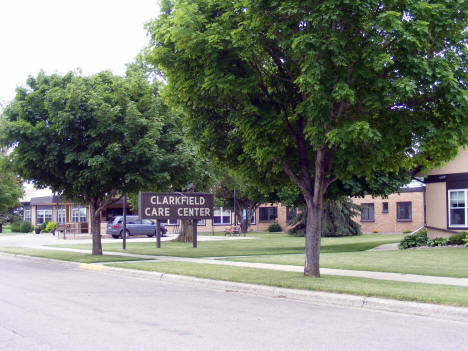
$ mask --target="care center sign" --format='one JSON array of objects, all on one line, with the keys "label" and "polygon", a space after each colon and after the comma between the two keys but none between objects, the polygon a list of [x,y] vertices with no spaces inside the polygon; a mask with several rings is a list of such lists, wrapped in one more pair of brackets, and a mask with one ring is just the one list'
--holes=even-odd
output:
[{"label": "care center sign", "polygon": [[142,219],[205,219],[212,218],[213,214],[213,194],[195,193],[162,193],[140,192],[139,195],[139,214]]}]

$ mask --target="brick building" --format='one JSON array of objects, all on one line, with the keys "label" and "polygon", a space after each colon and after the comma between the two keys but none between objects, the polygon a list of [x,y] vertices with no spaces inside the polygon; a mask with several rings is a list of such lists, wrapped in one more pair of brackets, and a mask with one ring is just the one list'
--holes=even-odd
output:
[{"label": "brick building", "polygon": [[[38,225],[47,221],[52,221],[62,224],[68,224],[73,232],[80,233],[90,233],[90,221],[89,206],[78,204],[68,201],[63,200],[58,196],[51,195],[47,196],[33,197],[28,200],[22,200],[24,220],[31,222],[34,225]],[[251,231],[266,231],[268,227],[273,221],[277,221],[285,231],[288,228],[287,223],[296,215],[296,209],[286,207],[280,204],[262,204],[256,211],[252,219],[252,224],[249,229]],[[198,232],[215,232],[224,231],[224,228],[235,225],[236,221],[239,222],[235,217],[233,211],[217,207],[214,211],[213,219],[200,220],[198,224]],[[106,234],[107,222],[116,216],[123,214],[123,200],[120,200],[109,206],[101,212],[101,233]],[[170,233],[180,231],[180,222],[175,220],[168,220],[163,222]],[[127,214],[135,214],[127,207]]]},{"label": "brick building", "polygon": [[382,233],[401,233],[407,231],[414,231],[424,226],[425,220],[424,207],[425,187],[416,187],[414,188],[402,188],[399,193],[390,194],[387,198],[378,197],[374,197],[367,195],[363,198],[352,198],[353,202],[362,206],[363,210],[360,217],[354,219],[361,224],[361,230],[365,233],[377,232]]}]

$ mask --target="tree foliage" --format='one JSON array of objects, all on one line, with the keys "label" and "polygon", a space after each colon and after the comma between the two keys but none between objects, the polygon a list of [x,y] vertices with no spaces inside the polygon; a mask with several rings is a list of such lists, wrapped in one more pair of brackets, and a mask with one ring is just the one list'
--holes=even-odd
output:
[{"label": "tree foliage", "polygon": [[164,105],[158,97],[158,85],[149,83],[143,72],[135,66],[130,66],[125,77],[119,77],[105,71],[89,77],[69,72],[65,76],[40,74],[27,80],[27,86],[18,89],[15,99],[4,111],[7,121],[3,131],[3,143],[15,147],[10,156],[13,167],[24,179],[31,180],[39,187],[49,187],[63,196],[89,205],[93,238],[93,254],[102,254],[100,234],[100,213],[104,207],[124,193],[134,193],[150,185],[154,188],[164,188],[169,185],[173,175],[180,170],[180,141],[174,128],[174,122]]},{"label": "tree foliage", "polygon": [[229,209],[235,211],[235,216],[239,222],[242,233],[246,233],[251,223],[251,219],[255,214],[256,210],[262,203],[278,201],[278,197],[274,193],[266,194],[259,189],[258,185],[253,181],[243,178],[240,176],[233,173],[229,174],[224,173],[218,177],[213,188],[213,192],[215,197],[223,208]]},{"label": "tree foliage", "polygon": [[21,203],[18,202],[23,194],[23,190],[20,178],[10,169],[9,164],[5,156],[0,154],[0,223],[2,223],[9,219],[14,217],[14,213],[10,211]]},{"label": "tree foliage", "polygon": [[294,183],[303,193],[308,208],[305,274],[319,276],[319,259],[322,210],[324,199],[352,194],[355,189],[367,189],[385,192],[372,186],[378,176],[392,178],[406,172],[434,167],[454,157],[460,146],[468,142],[468,121],[466,91],[467,15],[463,1],[388,0],[316,1],[173,0],[161,2],[161,15],[147,26],[152,39],[145,57],[167,80],[167,94],[173,102],[184,109],[191,132],[206,152],[246,173],[265,174],[257,182],[269,184],[268,179]]}]

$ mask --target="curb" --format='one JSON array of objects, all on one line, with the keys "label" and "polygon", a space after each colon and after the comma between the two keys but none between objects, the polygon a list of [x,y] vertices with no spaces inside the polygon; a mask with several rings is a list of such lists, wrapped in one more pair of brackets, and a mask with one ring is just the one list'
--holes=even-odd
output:
[{"label": "curb", "polygon": [[468,323],[468,308],[417,302],[404,301],[372,297],[325,292],[294,289],[225,281],[156,272],[143,271],[131,269],[106,266],[99,264],[90,264],[14,254],[0,252],[0,255],[5,255],[43,262],[50,261],[77,268],[116,274],[123,274],[127,276],[168,282],[186,286],[225,291],[223,292],[246,294],[274,298],[282,298],[322,305],[329,305],[399,313]]}]

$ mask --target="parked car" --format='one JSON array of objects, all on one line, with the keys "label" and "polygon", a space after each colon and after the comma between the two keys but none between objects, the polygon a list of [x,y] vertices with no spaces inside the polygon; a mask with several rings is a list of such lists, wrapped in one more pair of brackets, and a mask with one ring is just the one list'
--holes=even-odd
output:
[{"label": "parked car", "polygon": [[[148,237],[152,237],[156,235],[156,224],[152,221],[148,219],[144,219],[140,220],[138,216],[126,216],[126,230],[127,236],[140,235],[147,235]],[[123,216],[115,216],[107,225],[107,229],[106,233],[111,234],[113,238],[118,238],[122,237],[123,233]],[[161,235],[165,235],[167,233],[167,229],[164,224],[160,224],[160,229]]]}]

